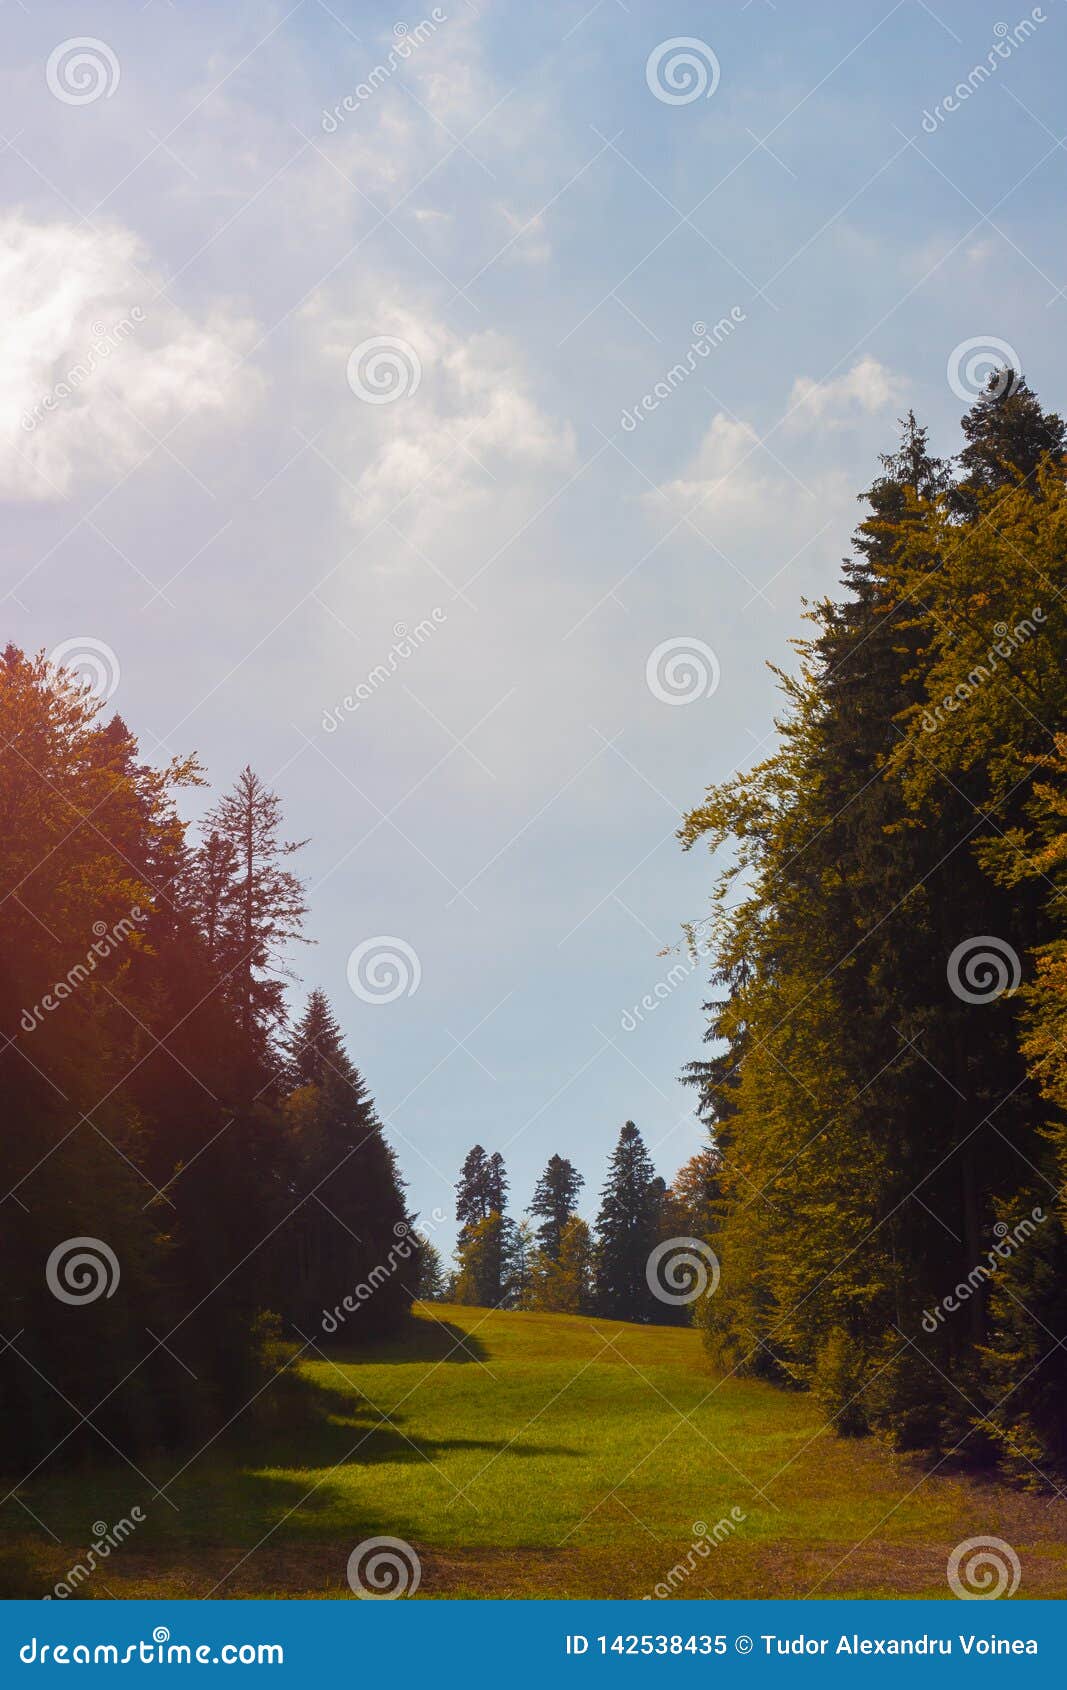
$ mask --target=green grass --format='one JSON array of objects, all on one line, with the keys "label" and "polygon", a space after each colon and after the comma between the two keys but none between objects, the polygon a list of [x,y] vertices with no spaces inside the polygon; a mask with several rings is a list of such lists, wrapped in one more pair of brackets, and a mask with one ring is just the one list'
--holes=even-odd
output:
[{"label": "green grass", "polygon": [[[673,1588],[679,1596],[949,1595],[944,1572],[950,1549],[964,1538],[991,1534],[1009,1540],[1023,1563],[1020,1595],[1067,1595],[1067,1505],[941,1472],[930,1475],[872,1442],[835,1439],[812,1398],[710,1373],[697,1333],[596,1320],[432,1305],[421,1308],[406,1340],[368,1354],[339,1351],[300,1363],[300,1381],[270,1386],[288,1401],[275,1430],[232,1435],[193,1459],[167,1487],[174,1510],[122,1464],[67,1475],[48,1467],[18,1491],[23,1502],[62,1541],[55,1545],[12,1498],[0,1512],[0,1576],[20,1594],[42,1594],[83,1552],[99,1519],[111,1525],[138,1503],[148,1518],[80,1589],[96,1596],[345,1595],[348,1552],[368,1536],[406,1539],[421,1557],[423,1596],[642,1596],[684,1564]],[[695,1525],[733,1521],[706,1555],[691,1554]],[[141,1463],[161,1485],[186,1457]],[[306,1399],[298,1417],[292,1411],[294,1394]]]}]

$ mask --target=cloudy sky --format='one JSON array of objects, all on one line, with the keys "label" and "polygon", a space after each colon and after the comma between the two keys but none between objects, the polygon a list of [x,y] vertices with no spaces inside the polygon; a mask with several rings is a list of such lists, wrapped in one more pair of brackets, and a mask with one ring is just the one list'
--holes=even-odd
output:
[{"label": "cloudy sky", "polygon": [[1010,13],[982,0],[655,4],[650,0],[459,0],[408,12],[345,1],[65,4],[5,2],[0,151],[0,483],[6,636],[31,649],[63,647],[137,731],[150,758],[196,749],[218,787],[249,761],[282,795],[310,891],[314,947],[297,958],[305,982],[328,990],[397,1147],[415,1208],[449,1211],[457,1165],[473,1141],[504,1150],[520,1205],[551,1152],[569,1154],[586,1175],[589,1214],[620,1123],[636,1119],[666,1177],[702,1143],[678,1069],[699,1051],[703,980],[686,965],[679,926],[705,911],[712,865],[674,839],[681,812],[768,742],[776,698],[766,661],[786,661],[804,598],[832,590],[862,490],[910,404],[951,452],[958,418],[999,346],[1052,403],[1066,403],[1062,0]]}]

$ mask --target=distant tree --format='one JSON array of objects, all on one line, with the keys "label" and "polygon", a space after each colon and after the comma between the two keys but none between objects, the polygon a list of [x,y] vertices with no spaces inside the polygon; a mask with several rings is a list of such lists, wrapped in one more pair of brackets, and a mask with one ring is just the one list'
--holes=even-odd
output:
[{"label": "distant tree", "polygon": [[721,1158],[715,1149],[709,1148],[697,1153],[682,1166],[665,1192],[660,1219],[661,1237],[686,1237],[705,1238],[714,1231],[716,1223],[716,1206],[720,1196],[719,1174]]},{"label": "distant tree", "polygon": [[610,1160],[597,1221],[597,1251],[596,1292],[599,1311],[614,1318],[636,1321],[649,1320],[656,1312],[646,1276],[648,1258],[656,1242],[658,1230],[658,1196],[662,1189],[638,1128],[629,1120],[622,1129]]},{"label": "distant tree", "polygon": [[419,1298],[424,1301],[439,1302],[447,1300],[448,1284],[440,1252],[424,1233],[417,1235],[420,1250],[420,1267],[417,1292]]},{"label": "distant tree", "polygon": [[504,1273],[507,1243],[504,1218],[497,1211],[467,1225],[457,1249],[457,1269],[454,1298],[457,1303],[490,1308],[499,1307],[504,1300]]},{"label": "distant tree", "polygon": [[573,1214],[564,1224],[558,1258],[554,1258],[544,1251],[536,1252],[532,1264],[532,1281],[529,1307],[540,1311],[585,1315],[593,1312],[595,1291],[594,1278],[594,1250],[591,1232],[586,1222]]},{"label": "distant tree", "polygon": [[498,1151],[490,1155],[477,1143],[468,1153],[463,1163],[456,1189],[456,1217],[460,1225],[460,1242],[462,1243],[469,1229],[494,1213],[502,1215],[506,1212],[508,1184],[503,1158]]},{"label": "distant tree", "polygon": [[506,1212],[509,1184],[502,1155],[495,1151],[488,1159],[486,1178],[486,1191],[490,1212],[494,1211],[502,1215]]},{"label": "distant tree", "polygon": [[505,1258],[503,1270],[503,1293],[506,1306],[522,1310],[530,1306],[533,1283],[533,1261],[536,1254],[533,1230],[529,1222],[524,1219],[518,1222],[505,1218]]},{"label": "distant tree", "polygon": [[480,1222],[485,1220],[493,1209],[489,1194],[489,1160],[484,1148],[477,1143],[468,1153],[463,1163],[456,1187],[456,1218],[460,1226],[460,1241],[461,1245],[471,1229]]},{"label": "distant tree", "polygon": [[536,1186],[529,1212],[541,1221],[536,1234],[540,1250],[554,1260],[559,1258],[564,1228],[575,1209],[579,1192],[585,1181],[568,1159],[555,1154],[550,1159]]}]

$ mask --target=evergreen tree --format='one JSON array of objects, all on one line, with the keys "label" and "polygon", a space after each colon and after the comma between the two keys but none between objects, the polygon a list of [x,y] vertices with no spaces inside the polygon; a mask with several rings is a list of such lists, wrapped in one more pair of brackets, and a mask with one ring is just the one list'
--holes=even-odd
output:
[{"label": "evergreen tree", "polygon": [[348,1056],[339,1026],[324,993],[315,989],[285,1046],[287,1095],[284,1106],[292,1164],[289,1182],[293,1212],[276,1239],[277,1283],[274,1306],[305,1334],[354,1287],[363,1286],[357,1313],[346,1322],[339,1338],[348,1344],[394,1331],[407,1315],[420,1278],[418,1238],[410,1229],[394,1155],[385,1141],[366,1084]]},{"label": "evergreen tree", "polygon": [[441,1302],[448,1300],[448,1284],[440,1252],[425,1234],[418,1234],[420,1250],[420,1266],[417,1295],[422,1301]]},{"label": "evergreen tree", "polygon": [[969,519],[978,514],[980,493],[1023,483],[1034,493],[1039,468],[1049,460],[1061,461],[1067,448],[1067,427],[1057,414],[1045,411],[1024,378],[1007,368],[992,372],[986,390],[960,422],[967,444],[957,457],[962,476],[953,490],[952,503],[955,509]]},{"label": "evergreen tree", "polygon": [[498,1151],[489,1156],[481,1145],[475,1145],[465,1158],[456,1189],[456,1217],[460,1225],[460,1242],[462,1243],[469,1229],[492,1214],[504,1214],[507,1206],[508,1181],[502,1156]]},{"label": "evergreen tree", "polygon": [[284,1019],[285,947],[301,937],[301,922],[307,908],[301,884],[286,862],[306,842],[281,840],[281,802],[247,765],[230,793],[224,796],[206,818],[205,872],[216,882],[227,863],[231,869],[229,883],[218,887],[217,932],[225,965],[231,977],[250,1056],[262,1059],[268,1034]]},{"label": "evergreen tree", "polygon": [[505,1260],[503,1272],[503,1302],[510,1308],[525,1309],[531,1306],[535,1250],[533,1229],[526,1220],[516,1221],[505,1219]]},{"label": "evergreen tree", "polygon": [[468,1153],[464,1161],[456,1188],[456,1218],[460,1225],[459,1238],[461,1245],[472,1228],[490,1215],[494,1206],[490,1198],[489,1160],[483,1147],[476,1144]]},{"label": "evergreen tree", "polygon": [[500,1152],[494,1152],[488,1159],[486,1174],[486,1199],[489,1205],[490,1212],[505,1213],[507,1208],[507,1198],[509,1183],[506,1173],[503,1158]]},{"label": "evergreen tree", "polygon": [[656,1313],[646,1277],[648,1258],[656,1242],[658,1217],[654,1168],[637,1126],[628,1120],[623,1127],[611,1157],[597,1221],[596,1295],[599,1310],[612,1318],[644,1322]]},{"label": "evergreen tree", "polygon": [[536,1186],[529,1212],[541,1221],[536,1233],[539,1249],[555,1261],[559,1258],[564,1228],[575,1210],[578,1194],[585,1182],[569,1160],[554,1154],[550,1159]]}]

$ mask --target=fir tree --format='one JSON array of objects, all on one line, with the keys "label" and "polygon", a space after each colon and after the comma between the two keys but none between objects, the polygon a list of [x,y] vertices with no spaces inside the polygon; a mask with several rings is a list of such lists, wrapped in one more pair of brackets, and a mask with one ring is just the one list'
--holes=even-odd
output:
[{"label": "fir tree", "polygon": [[617,1144],[609,1161],[607,1181],[601,1194],[601,1206],[597,1219],[597,1249],[596,1292],[599,1311],[614,1318],[636,1321],[649,1320],[655,1312],[646,1276],[648,1259],[656,1241],[658,1218],[655,1171],[637,1126],[628,1120],[621,1130]]},{"label": "fir tree", "polygon": [[554,1153],[539,1179],[529,1209],[530,1214],[539,1219],[541,1224],[537,1229],[536,1236],[540,1250],[555,1261],[559,1258],[564,1228],[575,1210],[578,1194],[585,1181],[569,1160]]}]

